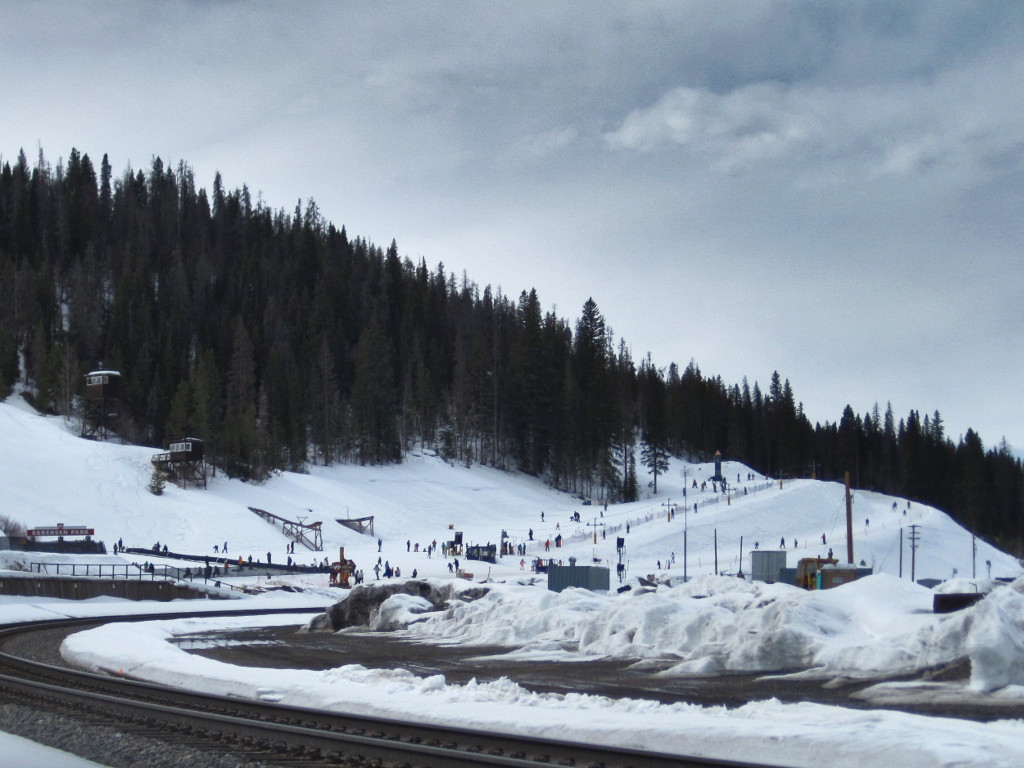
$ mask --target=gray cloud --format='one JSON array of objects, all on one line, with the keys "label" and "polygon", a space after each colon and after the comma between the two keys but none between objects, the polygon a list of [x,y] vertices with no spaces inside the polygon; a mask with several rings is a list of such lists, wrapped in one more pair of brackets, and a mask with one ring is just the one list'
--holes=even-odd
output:
[{"label": "gray cloud", "polygon": [[4,95],[0,153],[5,160],[41,145],[53,162],[73,146],[96,157],[107,151],[115,168],[184,159],[207,186],[218,169],[230,187],[245,183],[271,206],[291,210],[298,198],[314,197],[326,217],[380,243],[396,237],[401,251],[515,294],[536,285],[542,300],[572,318],[590,295],[638,357],[650,350],[659,365],[696,359],[706,373],[766,382],[775,368],[790,379],[813,420],[837,420],[846,402],[862,413],[891,399],[896,412],[941,410],[952,435],[974,426],[991,446],[1003,436],[1024,447],[1024,410],[1012,394],[1023,363],[1024,285],[1016,269],[1021,251],[1023,21],[1017,3],[795,2],[496,3],[260,2],[19,3],[0,0],[0,90]]}]

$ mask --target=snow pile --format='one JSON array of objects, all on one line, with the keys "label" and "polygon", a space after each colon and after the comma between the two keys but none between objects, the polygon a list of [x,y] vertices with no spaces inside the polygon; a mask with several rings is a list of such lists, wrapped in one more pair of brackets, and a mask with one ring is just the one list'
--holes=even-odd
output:
[{"label": "snow pile", "polygon": [[1009,587],[995,590],[977,604],[974,610],[973,621],[965,643],[971,662],[971,689],[983,692],[991,692],[1009,685],[1024,685],[1024,597],[1019,590],[1024,589],[1024,576]]},{"label": "snow pile", "polygon": [[[813,679],[894,677],[970,660],[973,690],[987,692],[1024,684],[1024,596],[1013,587],[1000,586],[975,606],[950,614],[933,614],[928,590],[881,574],[828,591],[808,592],[784,585],[770,585],[720,577],[705,577],[680,586],[641,593],[599,594],[573,588],[557,594],[538,587],[493,584],[489,592],[471,601],[452,600],[444,611],[422,594],[385,594],[375,609],[368,612],[367,628],[379,631],[402,629],[407,637],[422,641],[508,648],[510,659],[581,661],[595,657],[659,661],[662,675],[693,676],[725,673],[796,674]],[[86,658],[79,656],[71,640],[65,649],[73,661],[109,670],[123,669],[125,642],[98,643]],[[291,624],[295,620],[278,616],[260,623]],[[115,625],[102,630],[117,635],[131,630]],[[146,652],[135,673],[142,675],[149,661]],[[156,628],[157,640],[171,637]]]},{"label": "snow pile", "polygon": [[406,628],[413,623],[424,619],[424,614],[435,610],[433,604],[425,598],[413,595],[403,594],[395,594],[383,602],[371,617],[370,629],[377,631],[389,631]]},{"label": "snow pile", "polygon": [[[576,652],[585,656],[667,660],[673,663],[661,674],[704,675],[731,672],[761,673],[802,671],[812,677],[882,677],[910,673],[966,658],[966,637],[973,623],[971,610],[948,614],[932,614],[930,590],[886,575],[877,575],[828,591],[808,592],[788,585],[759,583],[721,577],[701,577],[683,585],[647,592],[604,595],[573,589],[558,593],[499,585],[478,601],[456,604],[442,614],[433,614],[408,629],[418,639],[508,647],[518,654],[558,656]],[[991,618],[1000,635],[1010,632],[1005,609]],[[1009,646],[1017,665],[1024,662],[1024,642]],[[993,673],[992,682],[1015,680]],[[996,594],[1011,593],[1024,602],[1013,590],[999,589]]]},{"label": "snow pile", "polygon": [[[249,626],[251,618],[188,619],[103,626],[68,637],[61,651],[66,657],[93,670],[115,672],[208,692],[322,708],[489,730],[497,729],[559,739],[571,738],[615,746],[712,757],[729,760],[750,760],[755,753],[759,762],[792,766],[884,766],[898,764],[906,768],[1017,766],[1024,757],[1024,721],[981,723],[908,715],[897,712],[852,710],[813,704],[786,705],[774,700],[756,702],[734,709],[577,694],[561,695],[532,692],[507,679],[458,685],[448,684],[443,675],[420,677],[407,670],[376,670],[353,664],[320,671],[237,667],[188,654],[167,640],[210,630]],[[268,617],[267,625],[295,622],[296,618]],[[497,599],[488,595],[480,603]]]},{"label": "snow pile", "polygon": [[967,594],[974,593],[987,594],[999,587],[1004,586],[1004,582],[1001,582],[989,579],[970,579],[957,577],[946,580],[932,588],[932,592],[937,593],[948,593]]},{"label": "snow pile", "polygon": [[[376,630],[393,630],[418,620],[420,615],[428,611],[439,611],[456,602],[476,599],[490,590],[489,586],[478,585],[465,580],[413,579],[394,579],[360,584],[344,594],[344,598],[331,605],[322,616],[316,617],[303,630],[313,632],[336,631],[351,627],[371,627]],[[335,590],[329,597],[337,599],[339,591]]]}]

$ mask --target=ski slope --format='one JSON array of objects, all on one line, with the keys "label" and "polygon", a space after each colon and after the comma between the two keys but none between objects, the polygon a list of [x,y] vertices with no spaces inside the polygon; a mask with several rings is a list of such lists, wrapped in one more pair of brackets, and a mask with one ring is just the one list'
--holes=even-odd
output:
[{"label": "ski slope", "polygon": [[[499,543],[503,529],[514,544],[527,544],[527,564],[535,557],[616,563],[615,538],[625,537],[627,575],[681,575],[685,558],[688,577],[750,570],[751,549],[776,549],[784,537],[789,566],[806,556],[825,556],[830,548],[841,561],[846,555],[845,495],[842,484],[807,480],[773,481],[760,477],[746,482],[750,469],[734,462],[723,462],[723,473],[738,490],[729,497],[710,490],[714,466],[673,460],[670,472],[659,478],[657,496],[647,486],[640,501],[603,508],[550,488],[535,478],[485,467],[452,465],[424,453],[411,454],[400,466],[312,466],[307,474],[281,473],[260,486],[216,475],[205,490],[168,485],[161,497],[147,491],[155,449],[79,439],[74,424],[36,414],[16,396],[0,404],[0,481],[4,489],[1,513],[31,528],[61,524],[90,526],[109,549],[119,538],[128,547],[150,548],[158,542],[176,552],[205,555],[227,542],[229,555],[284,563],[290,539],[247,509],[253,506],[296,521],[322,521],[324,553],[296,548],[295,561],[305,564],[336,558],[339,546],[368,574],[378,557],[377,538],[383,539],[380,555],[407,575],[449,576],[446,561],[423,553],[427,543],[448,541],[459,530],[468,544]],[[903,543],[902,577],[910,578],[909,524],[918,525],[920,540],[915,559],[915,578],[1014,577],[1022,571],[1015,559],[980,540],[973,542],[970,534],[937,509],[876,493],[857,491],[853,493],[853,556],[878,572],[899,576],[901,539]],[[461,563],[478,576],[508,577],[520,574],[520,556],[502,558],[498,565]],[[335,522],[337,518],[374,516],[374,536],[362,535]],[[691,488],[694,479],[707,482],[706,492]],[[557,535],[564,537],[561,549],[553,544]],[[569,521],[579,511],[581,523]],[[677,513],[669,520],[670,503]]]}]

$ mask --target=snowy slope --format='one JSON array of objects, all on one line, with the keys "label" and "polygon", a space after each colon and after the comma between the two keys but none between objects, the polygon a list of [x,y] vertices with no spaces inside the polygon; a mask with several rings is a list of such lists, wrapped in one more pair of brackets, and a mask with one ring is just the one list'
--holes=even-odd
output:
[{"label": "snowy slope", "polygon": [[[251,505],[294,520],[323,521],[324,554],[297,550],[295,560],[304,563],[335,556],[339,546],[368,573],[378,558],[376,536],[385,540],[381,554],[406,575],[447,576],[445,561],[407,550],[406,543],[425,545],[450,539],[453,531],[462,531],[468,543],[497,543],[504,529],[515,543],[527,543],[529,556],[615,562],[615,537],[625,536],[629,575],[663,572],[682,575],[686,527],[688,577],[716,572],[750,572],[751,549],[775,549],[785,537],[789,566],[802,556],[825,555],[830,547],[843,560],[846,552],[844,490],[840,484],[803,480],[787,481],[783,486],[763,478],[747,482],[748,468],[726,461],[722,471],[731,479],[741,477],[733,497],[688,488],[684,506],[683,475],[703,481],[713,475],[713,466],[673,462],[672,471],[659,479],[659,493],[630,504],[610,506],[606,512],[526,476],[483,467],[450,466],[434,456],[412,455],[402,465],[311,467],[309,474],[284,473],[259,486],[217,476],[206,491],[169,486],[161,497],[147,491],[154,449],[84,440],[60,419],[38,416],[15,397],[0,405],[0,483],[4,489],[1,513],[30,526],[89,525],[109,547],[120,537],[128,547],[149,547],[159,541],[173,551],[204,555],[227,540],[230,554],[284,562],[288,538],[247,510]],[[989,576],[986,560],[991,562],[991,577],[1014,577],[1022,571],[1015,559],[978,540],[973,560],[971,535],[937,509],[861,490],[854,494],[854,558],[885,574],[899,575],[901,527],[920,525],[920,545],[916,554],[916,577]],[[519,575],[521,557],[507,557],[496,565],[462,563],[477,576]],[[375,537],[359,534],[335,522],[337,518],[375,516]],[[910,576],[910,551],[905,529],[903,578]],[[594,522],[606,535],[593,543]],[[667,516],[668,503],[678,506],[672,522]],[[554,548],[554,536],[563,535],[563,548]],[[568,520],[578,510],[582,524]],[[544,540],[551,540],[551,552],[544,552]]]}]

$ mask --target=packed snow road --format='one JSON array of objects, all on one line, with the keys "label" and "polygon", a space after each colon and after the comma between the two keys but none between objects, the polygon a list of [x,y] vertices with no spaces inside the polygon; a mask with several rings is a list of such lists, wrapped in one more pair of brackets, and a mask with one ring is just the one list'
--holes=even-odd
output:
[{"label": "packed snow road", "polygon": [[[635,660],[601,659],[570,663],[501,659],[502,649],[485,647],[439,646],[410,640],[397,633],[298,634],[297,627],[275,627],[222,632],[208,632],[178,639],[180,648],[214,660],[247,667],[288,668],[325,670],[351,663],[378,669],[405,669],[421,677],[442,674],[449,683],[464,684],[474,679],[485,682],[508,678],[529,690],[545,693],[584,693],[616,698],[650,699],[664,703],[685,702],[702,705],[735,707],[754,701],[773,698],[790,703],[805,701],[864,709],[875,708],[879,705],[856,698],[857,693],[882,680],[838,680],[830,682],[761,675],[739,674],[694,678],[660,677],[655,674],[668,666],[670,662],[637,664]],[[885,707],[901,711],[984,721],[1024,717],[1024,703],[991,704],[957,703],[915,700],[892,702]],[[938,682],[967,681],[969,665],[958,664],[898,681],[925,680]]]},{"label": "packed snow road", "polygon": [[[878,703],[857,698],[856,694],[880,680],[837,680],[830,682],[762,675],[738,674],[696,678],[659,677],[655,674],[669,664],[639,664],[632,660],[589,660],[572,664],[499,658],[502,649],[477,646],[439,646],[411,640],[399,633],[299,633],[297,625],[203,632],[180,637],[174,643],[184,651],[220,662],[253,668],[325,670],[352,663],[375,669],[404,669],[422,677],[439,674],[452,684],[464,685],[472,680],[487,682],[507,678],[537,693],[584,693],[616,698],[649,699],[664,703],[685,702],[707,706],[737,707],[756,700],[775,699],[786,703],[811,702],[863,709],[878,708]],[[928,701],[903,699],[882,705],[890,710],[982,721],[1024,717],[1024,704],[1018,702],[992,703]],[[58,651],[67,630],[41,630],[30,640],[22,640],[11,652],[46,663],[67,664]],[[923,675],[899,678],[899,683],[915,679],[937,682],[966,681],[970,673],[967,664],[958,664]]]}]

